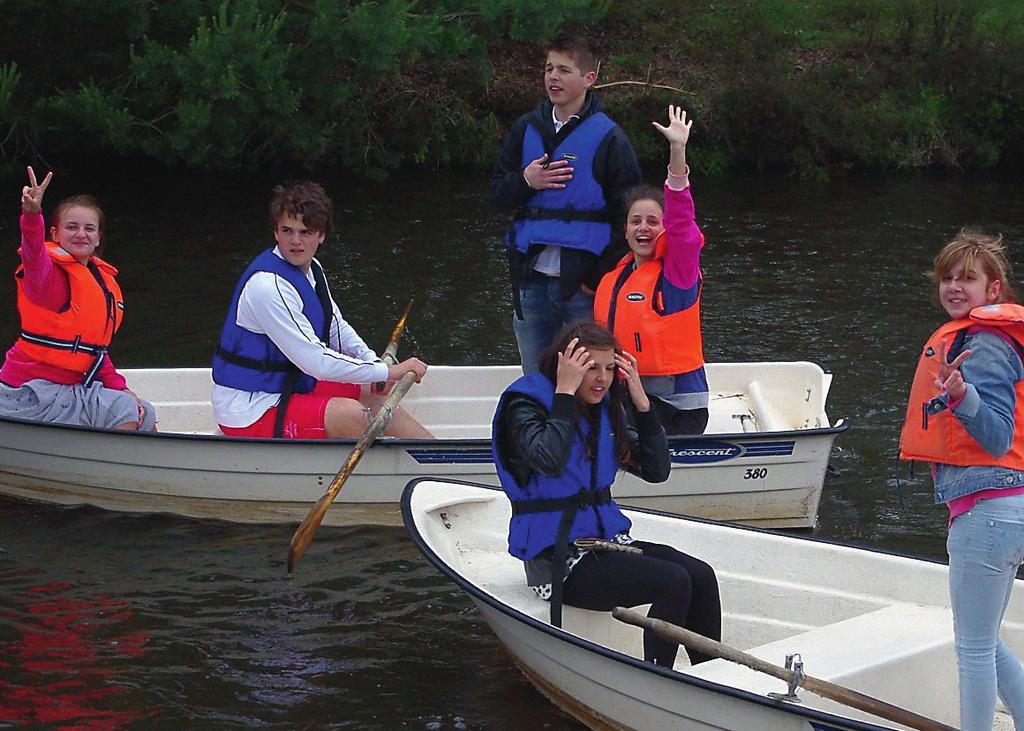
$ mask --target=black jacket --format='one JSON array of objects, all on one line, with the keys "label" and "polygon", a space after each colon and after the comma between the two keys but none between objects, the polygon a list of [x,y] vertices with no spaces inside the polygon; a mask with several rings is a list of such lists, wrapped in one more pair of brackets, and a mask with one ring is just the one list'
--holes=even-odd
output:
[{"label": "black jacket", "polygon": [[[628,190],[641,182],[641,175],[636,155],[624,132],[617,126],[600,145],[595,156],[593,175],[602,188],[609,210],[613,212],[612,229],[613,239],[599,258],[583,250],[563,248],[561,252],[560,287],[563,300],[571,298],[583,283],[594,291],[605,273],[611,271],[628,250],[624,237],[623,226],[625,220],[624,199]],[[540,132],[547,146],[554,148],[576,125],[571,119],[556,136],[552,119],[552,104],[546,100],[539,107],[516,120],[503,143],[491,177],[490,196],[492,203],[501,210],[514,211],[523,206],[534,192],[523,177],[522,148],[526,125],[532,123]],[[533,245],[525,255],[515,251],[509,253],[510,275],[514,293],[525,274],[530,271],[543,247]],[[589,91],[578,115],[580,121],[604,109],[594,91]]]},{"label": "black jacket", "polygon": [[[497,428],[496,443],[503,463],[520,485],[526,484],[533,469],[547,476],[557,476],[563,471],[576,435],[575,425],[577,417],[575,396],[566,394],[555,394],[550,415],[543,405],[527,395],[513,393],[506,396],[507,400]],[[627,407],[627,436],[639,465],[635,468],[624,468],[648,482],[657,483],[668,479],[671,463],[666,434],[653,409],[646,412],[637,412],[630,403]]]}]

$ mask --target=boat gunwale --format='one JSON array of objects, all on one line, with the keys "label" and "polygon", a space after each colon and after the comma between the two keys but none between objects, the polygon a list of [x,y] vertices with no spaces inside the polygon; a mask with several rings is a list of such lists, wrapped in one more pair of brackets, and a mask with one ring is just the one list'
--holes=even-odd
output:
[{"label": "boat gunwale", "polygon": [[[312,445],[317,444],[340,445],[354,445],[359,439],[288,439],[265,437],[230,436],[222,434],[192,433],[171,431],[147,432],[40,421],[0,415],[0,424],[7,423],[28,427],[124,436],[131,438],[147,438],[213,441],[240,443]],[[840,419],[835,426],[778,431],[712,433],[669,436],[669,447],[682,442],[774,439],[804,436],[837,435],[849,429],[852,425],[849,419]],[[458,438],[414,439],[386,437],[387,441],[378,442],[378,446],[410,446],[439,445],[447,447],[473,447],[490,446],[492,439],[488,437]]]},{"label": "boat gunwale", "polygon": [[[759,704],[818,721],[842,725],[844,731],[893,731],[893,727],[879,725],[781,701],[776,701],[749,691],[657,666],[553,626],[510,606],[499,598],[488,593],[460,575],[437,555],[421,535],[412,514],[411,500],[417,484],[421,482],[438,482],[476,487],[500,493],[503,488],[458,479],[423,476],[410,480],[402,491],[401,508],[403,521],[413,542],[432,565],[474,599],[509,617],[543,633],[619,663],[678,682]],[[828,538],[786,533],[771,529],[692,516],[679,515],[653,509],[623,506],[623,513],[643,513],[681,521],[712,525],[723,525],[732,528],[796,540],[866,551],[882,555],[946,565],[938,559],[874,547],[854,545]]]}]

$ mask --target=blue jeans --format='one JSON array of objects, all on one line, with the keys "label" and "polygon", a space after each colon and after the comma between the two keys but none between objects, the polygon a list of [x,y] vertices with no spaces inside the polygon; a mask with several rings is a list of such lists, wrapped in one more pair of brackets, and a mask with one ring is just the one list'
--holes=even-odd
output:
[{"label": "blue jeans", "polygon": [[520,304],[524,319],[520,319],[513,313],[513,326],[520,354],[524,375],[538,371],[541,354],[552,342],[557,334],[565,324],[593,320],[593,296],[579,290],[568,300],[561,299],[559,278],[546,276],[533,271],[520,284]]},{"label": "blue jeans", "polygon": [[1019,661],[999,637],[999,630],[1012,590],[1017,570],[1024,561],[1024,495],[981,500],[972,510],[957,517],[951,526],[947,542],[949,558],[949,584],[959,676],[961,727],[963,731],[991,731],[997,693],[1010,712],[1018,730],[1024,729],[1024,672]]}]

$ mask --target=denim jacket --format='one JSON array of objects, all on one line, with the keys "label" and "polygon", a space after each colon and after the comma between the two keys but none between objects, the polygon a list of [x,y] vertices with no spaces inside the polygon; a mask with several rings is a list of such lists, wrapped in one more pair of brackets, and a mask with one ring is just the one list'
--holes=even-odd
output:
[{"label": "denim jacket", "polygon": [[[1009,451],[1014,439],[1015,385],[1024,378],[1024,365],[1016,348],[1000,336],[986,330],[971,331],[964,341],[963,348],[947,354],[950,361],[965,349],[971,349],[971,354],[960,367],[966,386],[966,393],[952,412],[959,422],[984,450],[998,457]],[[936,503],[944,503],[983,490],[1024,486],[1024,472],[1000,466],[959,466],[937,463],[934,467],[934,498]]]}]

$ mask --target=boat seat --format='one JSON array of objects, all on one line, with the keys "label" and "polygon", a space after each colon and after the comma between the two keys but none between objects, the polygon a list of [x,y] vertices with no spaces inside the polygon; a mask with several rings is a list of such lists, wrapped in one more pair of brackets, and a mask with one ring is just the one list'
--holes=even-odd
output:
[{"label": "boat seat", "polygon": [[[806,675],[832,682],[923,713],[924,709],[949,708],[949,697],[957,697],[958,691],[951,611],[945,608],[907,604],[895,604],[746,650],[748,654],[783,667],[787,654],[800,654]],[[785,682],[723,659],[716,659],[684,670],[690,674],[715,682],[728,683],[761,695],[771,692],[786,692]],[[806,699],[813,698],[813,707],[848,713],[843,707],[803,691],[797,693]],[[906,682],[893,683],[892,678],[905,678]],[[957,719],[938,719],[950,723]]]},{"label": "boat seat", "polygon": [[[563,605],[562,616],[562,629],[601,645],[617,649],[638,658],[643,656],[642,632],[640,628],[614,621],[610,612],[584,609]],[[503,589],[503,596],[509,597],[513,606],[535,619],[546,624],[550,623],[550,603],[539,598],[534,591],[523,583],[519,583],[513,592],[509,593],[507,588]],[[650,605],[643,605],[633,608],[646,615]]]}]

